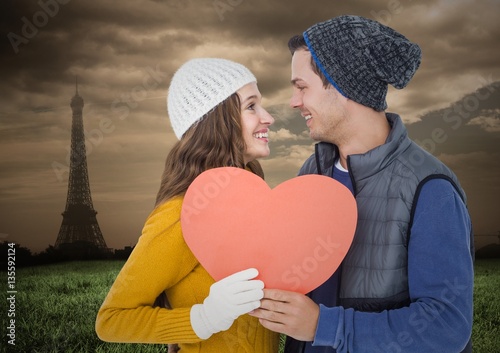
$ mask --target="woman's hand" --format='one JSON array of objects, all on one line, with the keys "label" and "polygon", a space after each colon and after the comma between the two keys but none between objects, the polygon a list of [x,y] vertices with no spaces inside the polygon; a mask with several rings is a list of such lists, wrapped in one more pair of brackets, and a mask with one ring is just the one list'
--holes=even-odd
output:
[{"label": "woman's hand", "polygon": [[234,274],[223,279],[215,283],[211,286],[209,296],[204,300],[203,304],[197,304],[192,307],[190,316],[193,329],[199,338],[206,339],[215,333],[229,329],[236,318],[253,310],[260,306],[260,301],[263,297],[263,293],[264,283],[259,280],[251,280],[258,275],[257,269],[251,268]]}]

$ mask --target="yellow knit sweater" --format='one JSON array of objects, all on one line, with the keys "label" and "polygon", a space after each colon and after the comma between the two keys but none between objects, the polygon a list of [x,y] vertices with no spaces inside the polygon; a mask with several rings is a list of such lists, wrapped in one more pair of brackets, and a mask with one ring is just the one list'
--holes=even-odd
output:
[{"label": "yellow knit sweater", "polygon": [[[229,330],[215,334],[206,340],[201,340],[194,332],[190,323],[190,311],[193,304],[201,303],[208,296],[210,287],[215,282],[196,259],[185,242],[181,231],[180,216],[183,198],[178,196],[154,209],[147,220],[138,243],[117,277],[98,313],[96,323],[96,332],[101,340],[113,342],[150,343],[178,343],[182,352],[217,353],[227,352],[234,353],[252,352],[265,353],[278,352],[278,334],[270,331],[261,326],[256,318],[246,315],[240,316],[233,324]],[[153,307],[156,298],[164,290],[173,309]]]}]

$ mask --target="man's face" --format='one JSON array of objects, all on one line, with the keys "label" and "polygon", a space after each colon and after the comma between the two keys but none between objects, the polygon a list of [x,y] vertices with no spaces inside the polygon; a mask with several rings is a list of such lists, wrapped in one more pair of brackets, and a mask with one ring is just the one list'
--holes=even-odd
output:
[{"label": "man's face", "polygon": [[290,102],[291,107],[300,110],[301,114],[306,120],[306,124],[309,129],[311,138],[318,141],[337,143],[338,128],[341,123],[346,120],[345,106],[346,100],[331,84],[324,88],[321,78],[314,72],[311,66],[311,55],[309,51],[305,50],[298,50],[293,54],[292,61],[292,69],[291,82],[293,86],[293,93]]}]

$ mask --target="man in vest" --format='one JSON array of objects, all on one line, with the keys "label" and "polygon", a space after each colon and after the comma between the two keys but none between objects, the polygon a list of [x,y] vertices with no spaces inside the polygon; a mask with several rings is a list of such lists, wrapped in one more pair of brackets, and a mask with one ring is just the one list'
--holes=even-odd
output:
[{"label": "man in vest", "polygon": [[472,352],[473,243],[471,222],[466,206],[466,197],[455,175],[442,163],[410,140],[400,116],[385,112],[388,83],[399,89],[406,86],[420,65],[421,49],[402,35],[375,21],[356,16],[341,16],[312,26],[301,35],[293,37],[289,42],[292,58],[292,75],[293,95],[290,103],[304,117],[312,138],[317,141],[314,153],[305,163],[298,174],[320,174],[333,177],[351,190],[357,202],[358,220],[354,241],[339,269],[322,285],[307,295],[266,288],[261,308],[252,313],[267,328],[287,335],[285,353],[368,352]]}]

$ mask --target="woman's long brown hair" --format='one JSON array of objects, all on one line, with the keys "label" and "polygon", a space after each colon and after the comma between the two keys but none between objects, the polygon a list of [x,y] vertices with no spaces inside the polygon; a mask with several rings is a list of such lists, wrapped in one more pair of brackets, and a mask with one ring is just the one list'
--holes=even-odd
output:
[{"label": "woman's long brown hair", "polygon": [[258,161],[252,161],[245,166],[243,154],[246,147],[243,137],[241,122],[241,106],[238,94],[236,92],[204,116],[202,120],[190,127],[173,147],[167,157],[159,191],[156,200],[156,206],[176,196],[184,195],[187,189],[196,177],[204,171],[213,168],[229,166],[243,168],[247,167],[253,172],[263,178],[263,171]]}]

